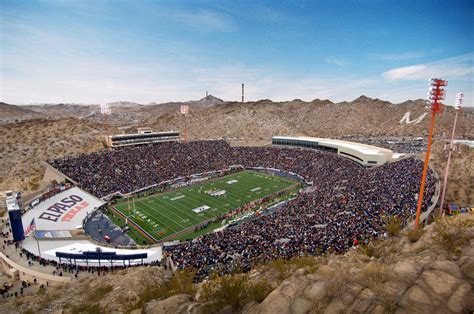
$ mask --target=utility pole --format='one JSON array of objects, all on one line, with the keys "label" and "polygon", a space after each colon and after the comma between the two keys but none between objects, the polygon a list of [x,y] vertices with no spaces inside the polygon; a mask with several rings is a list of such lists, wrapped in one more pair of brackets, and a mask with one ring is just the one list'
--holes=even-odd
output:
[{"label": "utility pole", "polygon": [[241,102],[244,103],[244,83],[242,83],[242,87],[241,98]]},{"label": "utility pole", "polygon": [[443,190],[442,190],[440,206],[438,215],[441,216],[444,214],[443,207],[444,205],[445,195],[449,173],[450,164],[451,158],[452,153],[455,148],[454,143],[455,132],[457,121],[458,113],[461,109],[461,108],[463,101],[463,96],[465,96],[461,93],[456,94],[456,102],[454,107],[455,109],[455,117],[450,144],[448,146],[448,150],[449,150],[446,168],[443,183]]}]

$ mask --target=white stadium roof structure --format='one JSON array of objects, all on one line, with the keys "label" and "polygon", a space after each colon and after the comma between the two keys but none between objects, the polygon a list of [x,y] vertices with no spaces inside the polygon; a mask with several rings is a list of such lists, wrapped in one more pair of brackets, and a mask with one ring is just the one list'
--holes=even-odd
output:
[{"label": "white stadium roof structure", "polygon": [[105,202],[88,193],[77,187],[65,190],[45,200],[26,212],[22,217],[23,226],[28,226],[34,218],[36,225],[36,230],[51,231],[56,231],[75,230],[82,227],[82,223],[86,216],[94,211],[101,206],[105,204]]},{"label": "white stadium roof structure", "polygon": [[393,151],[384,148],[353,142],[338,140],[310,137],[290,136],[274,136],[272,139],[272,145],[294,146],[299,147],[333,152],[338,154],[339,156],[347,158],[363,166],[368,167],[379,166],[394,159]]}]

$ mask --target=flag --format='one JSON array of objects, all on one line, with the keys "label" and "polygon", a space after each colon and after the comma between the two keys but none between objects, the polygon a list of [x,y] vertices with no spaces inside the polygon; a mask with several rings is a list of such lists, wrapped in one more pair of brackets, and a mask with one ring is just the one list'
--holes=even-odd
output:
[{"label": "flag", "polygon": [[35,219],[33,218],[31,222],[27,228],[25,230],[25,235],[27,235],[32,231],[36,229]]}]

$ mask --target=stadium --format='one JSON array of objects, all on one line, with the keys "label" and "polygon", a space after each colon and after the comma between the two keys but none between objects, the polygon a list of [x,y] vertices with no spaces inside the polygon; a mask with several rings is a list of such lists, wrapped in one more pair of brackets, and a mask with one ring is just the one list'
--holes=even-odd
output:
[{"label": "stadium", "polygon": [[[39,197],[25,202],[21,222],[28,235],[21,243],[23,251],[49,262],[70,267],[124,267],[147,264],[164,264],[174,269],[197,268],[197,281],[214,272],[222,274],[231,273],[238,269],[246,271],[257,265],[267,263],[274,259],[334,252],[343,253],[357,243],[365,243],[373,239],[384,237],[384,227],[390,217],[397,216],[405,226],[414,218],[423,162],[412,156],[400,156],[389,150],[363,144],[320,138],[275,136],[268,145],[257,147],[233,146],[223,140],[205,140],[182,142],[178,139],[161,141],[154,136],[151,144],[139,136],[124,144],[92,153],[49,160],[43,178],[54,186]],[[423,219],[428,216],[438,200],[439,180],[435,172],[429,169],[423,204]]]}]

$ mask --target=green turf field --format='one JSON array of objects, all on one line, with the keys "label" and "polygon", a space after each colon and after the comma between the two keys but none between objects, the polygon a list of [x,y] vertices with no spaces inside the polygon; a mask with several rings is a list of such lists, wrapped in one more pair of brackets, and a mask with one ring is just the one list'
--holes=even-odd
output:
[{"label": "green turf field", "polygon": [[[277,176],[251,171],[242,171],[233,174],[169,192],[150,195],[139,199],[135,199],[135,212],[131,201],[123,200],[117,203],[114,207],[141,227],[157,240],[167,238],[215,217],[228,212],[252,201],[293,186],[298,186],[297,182]],[[222,190],[226,191],[225,195],[217,196],[212,196],[205,192]],[[209,207],[200,213],[192,210],[205,206]]]}]

